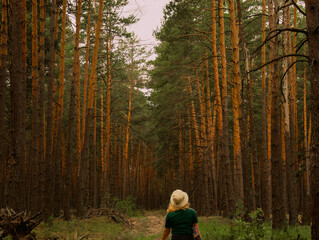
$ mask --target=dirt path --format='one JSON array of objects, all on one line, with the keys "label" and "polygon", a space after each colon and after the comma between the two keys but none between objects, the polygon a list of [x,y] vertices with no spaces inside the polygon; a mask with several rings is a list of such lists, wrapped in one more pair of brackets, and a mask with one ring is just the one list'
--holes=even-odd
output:
[{"label": "dirt path", "polygon": [[163,213],[161,213],[154,215],[153,211],[152,215],[147,213],[142,217],[136,217],[131,219],[131,222],[133,226],[132,231],[133,235],[141,233],[146,236],[161,235],[164,228],[165,216]]}]

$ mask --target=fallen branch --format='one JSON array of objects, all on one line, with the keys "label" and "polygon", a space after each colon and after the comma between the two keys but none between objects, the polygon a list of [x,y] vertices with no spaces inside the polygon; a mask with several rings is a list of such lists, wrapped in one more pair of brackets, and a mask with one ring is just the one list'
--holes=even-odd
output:
[{"label": "fallen branch", "polygon": [[37,213],[29,217],[27,217],[24,211],[17,213],[13,210],[8,208],[4,209],[0,209],[0,239],[2,239],[7,236],[11,236],[13,240],[20,239],[34,239],[34,236],[32,236],[31,232],[34,228],[40,224],[43,219],[42,215],[43,211]]}]

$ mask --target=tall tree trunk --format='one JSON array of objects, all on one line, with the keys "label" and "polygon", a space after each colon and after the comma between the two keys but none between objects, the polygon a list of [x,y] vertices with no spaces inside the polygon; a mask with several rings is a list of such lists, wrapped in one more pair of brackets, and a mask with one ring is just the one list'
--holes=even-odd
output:
[{"label": "tall tree trunk", "polygon": [[[269,219],[270,214],[271,210],[271,196],[270,181],[269,183],[270,178],[270,174],[268,161],[267,140],[267,102],[266,79],[266,69],[265,67],[261,69],[262,77],[262,91],[261,95],[262,101],[262,125],[261,132],[262,130],[261,137],[261,175],[260,173],[261,179],[261,200],[262,206],[264,213],[265,219]],[[263,12],[262,21],[262,42],[265,42],[266,36],[266,0],[263,0],[262,5],[262,14]],[[262,53],[261,59],[261,63],[263,66],[266,62],[266,47],[267,46],[263,45],[261,53]]]},{"label": "tall tree trunk", "polygon": [[[64,220],[70,220],[71,217],[70,212],[71,204],[70,206],[71,200],[71,178],[73,158],[73,144],[74,140],[73,135],[73,131],[75,116],[75,112],[77,85],[77,81],[79,77],[80,72],[79,53],[79,45],[81,13],[81,6],[82,2],[81,0],[77,0],[76,11],[76,29],[74,49],[73,69],[72,82],[70,96],[69,111],[68,138],[66,156],[66,160],[64,178],[64,205],[63,203],[64,211]],[[77,141],[81,141],[78,138]]]},{"label": "tall tree trunk", "polygon": [[[89,61],[89,53],[90,45],[91,25],[91,10],[90,6],[91,6],[89,3],[88,17],[87,30],[86,51],[86,58],[85,69],[83,93],[83,97],[82,116],[82,122],[81,145],[81,149],[82,151],[84,140],[86,122],[87,104],[87,94],[88,81]],[[80,162],[79,165],[80,167]]]},{"label": "tall tree trunk", "polygon": [[91,124],[93,119],[93,100],[94,88],[96,79],[96,75],[98,55],[99,44],[100,38],[100,33],[102,22],[102,17],[104,0],[99,0],[99,11],[97,24],[95,34],[95,40],[93,52],[93,56],[91,72],[89,80],[88,103],[86,119],[85,133],[84,142],[83,148],[81,156],[80,177],[78,181],[79,184],[78,193],[77,215],[80,216],[83,214],[83,195],[85,192],[85,181],[87,177],[87,169],[89,158],[89,140]]},{"label": "tall tree trunk", "polygon": [[[289,90],[289,97],[288,95],[289,103],[289,128],[290,134],[288,139],[289,143],[289,147],[288,151],[290,151],[289,158],[287,154],[287,176],[288,190],[289,224],[294,225],[298,223],[298,203],[297,196],[298,188],[296,176],[296,170],[299,166],[298,165],[298,161],[296,152],[298,151],[297,140],[297,128],[298,130],[296,119],[297,121],[297,114],[296,103],[297,105],[296,96],[296,64],[294,64],[292,71],[289,72],[289,79],[292,87]],[[297,53],[296,52],[296,33],[294,33],[293,44],[293,54]],[[296,28],[296,7],[294,10],[294,28]],[[291,38],[289,34],[289,50],[290,52],[291,46]],[[286,27],[290,27],[290,10],[289,13],[289,25]],[[293,57],[293,62],[295,62],[297,58]]]},{"label": "tall tree trunk", "polygon": [[55,140],[54,138],[54,159],[53,163],[54,175],[54,180],[55,184],[54,191],[53,212],[55,216],[60,216],[60,210],[62,206],[62,197],[60,193],[62,190],[61,174],[62,162],[62,144],[63,126],[64,104],[64,92],[65,70],[65,46],[66,24],[66,9],[67,1],[63,0],[62,18],[61,37],[61,43],[60,62],[59,85],[58,94],[57,117],[56,127],[57,135]]},{"label": "tall tree trunk", "polygon": [[44,209],[45,189],[45,116],[44,99],[45,69],[45,36],[44,38],[45,30],[45,0],[40,0],[40,13],[39,44],[39,95],[38,100],[39,104],[38,106],[39,112],[38,110],[39,129],[38,127],[39,144],[38,148],[39,148],[38,154],[39,168],[39,196],[38,209]]},{"label": "tall tree trunk", "polygon": [[[87,108],[88,85],[89,65],[89,60],[91,32],[91,3],[89,2],[88,6],[88,10],[87,33],[86,45],[85,70],[83,88],[83,96],[82,117],[82,126],[80,139],[80,143],[81,145],[78,153],[77,170],[77,179],[79,179],[81,175],[81,169],[82,161],[81,156],[82,158],[82,153],[86,128]],[[76,189],[77,193],[75,194],[79,193],[80,185],[80,179],[76,182],[78,183],[78,187]],[[77,204],[77,210],[79,210],[79,204]]]},{"label": "tall tree trunk", "polygon": [[125,137],[123,153],[123,163],[124,167],[123,182],[123,199],[125,199],[127,195],[126,186],[126,180],[127,182],[126,175],[126,167],[128,163],[128,154],[129,146],[130,126],[131,120],[132,102],[133,84],[134,78],[133,80],[134,62],[134,47],[132,44],[131,48],[131,52],[130,75],[130,81],[129,100],[129,104],[128,108],[127,121]]},{"label": "tall tree trunk", "polygon": [[[272,194],[272,207],[273,221],[272,226],[274,229],[281,228],[285,221],[285,214],[284,209],[282,188],[283,182],[282,168],[281,147],[280,124],[280,113],[279,90],[279,73],[278,64],[273,64],[271,69],[272,85],[272,96],[271,127],[271,172]],[[279,22],[279,4],[278,0],[269,0],[269,9],[272,9],[273,16],[270,16],[270,29],[277,29]],[[270,54],[270,60],[278,58],[279,50],[279,40],[278,36],[273,38],[272,43],[272,48]]]},{"label": "tall tree trunk", "polygon": [[25,210],[26,205],[25,178],[25,164],[26,142],[25,126],[26,114],[26,108],[25,104],[26,100],[26,54],[25,50],[26,12],[26,2],[18,0],[10,0],[12,15],[12,42],[11,61],[12,65],[11,70],[11,81],[12,119],[11,117],[12,127],[11,131],[12,135],[11,150],[8,165],[8,179],[9,179],[6,190],[7,198],[6,206],[10,207],[17,210]]},{"label": "tall tree trunk", "polygon": [[225,206],[230,207],[227,209],[223,209],[225,215],[229,215],[229,214],[234,212],[235,206],[233,188],[233,183],[232,178],[231,169],[228,151],[228,144],[227,147],[223,141],[226,139],[223,123],[223,112],[221,98],[219,83],[218,64],[217,54],[216,35],[217,37],[216,28],[216,19],[215,4],[215,0],[211,0],[212,12],[212,44],[213,66],[215,86],[215,95],[217,107],[218,130],[219,136],[219,148],[221,153],[221,157],[220,161],[222,166],[222,172],[221,172],[223,180],[222,182],[226,185],[221,187],[222,191],[226,192],[222,195],[228,198],[222,200],[229,202]]},{"label": "tall tree trunk", "polygon": [[[289,90],[288,100],[289,102],[289,110],[288,114],[289,118],[289,134],[285,140],[289,142],[289,147],[286,152],[289,151],[287,154],[287,168],[288,200],[289,224],[294,225],[298,223],[298,213],[297,188],[298,188],[296,176],[297,176],[296,169],[296,164],[297,156],[296,152],[297,148],[296,137],[297,122],[295,122],[297,113],[295,108],[296,104],[296,73],[291,74],[289,70],[288,79],[293,81],[292,87]],[[293,78],[290,78],[292,74]],[[293,65],[296,66],[296,64]]]},{"label": "tall tree trunk", "polygon": [[233,69],[232,69],[234,89],[234,94],[233,111],[234,119],[233,117],[234,127],[234,143],[233,141],[234,149],[234,181],[237,181],[238,200],[244,201],[243,182],[243,165],[241,155],[241,132],[240,125],[243,126],[240,122],[242,117],[240,112],[242,105],[241,95],[242,87],[240,72],[239,53],[239,32],[238,27],[236,24],[235,5],[233,0],[229,0],[230,21],[231,33],[231,37],[233,57]]},{"label": "tall tree trunk", "polygon": [[[282,131],[284,131],[284,137],[282,145],[283,154],[284,168],[284,190],[283,188],[284,196],[284,202],[286,205],[286,200],[290,201],[289,198],[289,193],[291,189],[287,186],[291,185],[289,181],[290,180],[290,176],[294,176],[295,174],[289,172],[290,168],[287,168],[287,162],[290,161],[291,157],[290,133],[289,110],[289,81],[291,81],[291,71],[287,69],[291,62],[291,58],[284,58],[282,66],[283,66],[283,74],[286,74],[283,80],[283,103],[282,107],[283,113],[283,120]],[[291,42],[290,44],[291,38],[289,32],[283,32],[283,55],[287,55],[291,53]],[[283,28],[290,28],[290,7],[288,6],[283,9]]]},{"label": "tall tree trunk", "polygon": [[97,92],[98,94],[97,87],[97,82],[95,82],[94,91],[94,113],[93,132],[93,158],[90,158],[90,163],[89,170],[90,168],[89,179],[89,185],[88,185],[90,189],[89,192],[89,197],[88,202],[89,206],[92,206],[93,204],[93,190],[96,185],[97,163]]},{"label": "tall tree trunk", "polygon": [[194,172],[194,163],[192,141],[192,133],[191,128],[192,124],[191,121],[191,117],[189,109],[189,107],[187,107],[187,117],[188,135],[188,148],[189,157],[188,155],[189,163],[189,170],[190,182],[191,186],[193,184]]},{"label": "tall tree trunk", "polygon": [[209,68],[208,55],[206,52],[206,58],[205,62],[206,66],[206,96],[207,108],[208,138],[208,150],[211,156],[211,160],[210,158],[211,163],[209,165],[211,169],[212,181],[212,191],[213,195],[212,200],[212,213],[213,215],[217,215],[218,211],[217,200],[217,184],[216,167],[215,160],[216,158],[214,154],[214,136],[213,115],[213,108],[211,100],[211,94],[209,78]]},{"label": "tall tree trunk", "polygon": [[319,25],[319,6],[318,1],[314,0],[305,0],[306,6],[308,37],[309,49],[310,65],[311,99],[311,103],[310,107],[311,115],[312,126],[311,131],[312,135],[310,149],[311,173],[311,182],[310,182],[312,197],[312,222],[311,231],[313,240],[319,239],[319,204],[318,206],[319,198],[319,50],[319,31],[318,33]]},{"label": "tall tree trunk", "polygon": [[[222,144],[223,148],[222,153],[222,159],[225,159],[225,166],[223,167],[226,172],[226,182],[228,182],[228,185],[232,184],[232,176],[230,163],[229,150],[229,136],[228,131],[229,133],[228,120],[228,101],[227,82],[227,78],[226,49],[225,38],[224,15],[224,2],[221,0],[219,0],[218,5],[220,32],[220,41],[221,65],[222,95],[222,117],[223,127]],[[233,208],[232,204],[234,204],[234,200],[232,195],[229,195],[233,188],[233,185],[226,191],[229,199],[229,207]],[[233,211],[233,209],[230,210]]]},{"label": "tall tree trunk", "polygon": [[[191,113],[192,125],[195,137],[195,142],[197,158],[197,160],[196,164],[194,160],[193,159],[193,164],[194,170],[199,166],[201,165],[202,157],[202,152],[200,139],[199,130],[196,118],[196,113],[194,101],[192,100],[190,105],[191,107]],[[199,178],[194,178],[194,182],[195,186],[198,186],[194,190],[195,193],[201,195],[201,189],[198,184],[202,184],[201,180],[203,179]],[[188,89],[190,94],[192,95],[193,93],[192,89],[191,80],[190,76],[187,77],[188,81]],[[197,204],[198,210],[200,213],[201,209],[200,208]]]},{"label": "tall tree trunk", "polygon": [[[272,139],[271,133],[272,125],[271,127],[272,101],[272,88],[273,74],[271,74],[273,71],[273,67],[274,63],[270,63],[268,69],[269,74],[268,77],[268,84],[267,105],[267,161],[265,165],[266,169],[265,168],[265,172],[266,170],[265,177],[269,178],[267,180],[269,191],[269,201],[270,199],[269,206],[270,204],[269,214],[273,213],[272,212],[272,184],[271,180],[272,176],[271,169],[272,168],[271,163],[271,156],[272,152],[271,143],[271,137]],[[268,14],[269,32],[270,32],[275,29],[274,28],[272,23],[274,16],[274,11],[273,7],[270,6],[269,0],[268,1]],[[269,46],[269,61],[273,60],[272,59],[271,55],[273,51],[274,45],[273,41],[270,41]]]},{"label": "tall tree trunk", "polygon": [[[305,196],[303,214],[303,223],[309,223],[311,218],[310,215],[311,215],[310,210],[309,203],[311,199],[310,184],[310,162],[309,143],[308,139],[309,135],[308,132],[307,113],[308,115],[307,106],[307,66],[308,65],[304,64],[304,85],[303,96],[304,114],[303,112],[304,118],[304,135],[305,155],[305,163],[306,167],[305,176]],[[305,51],[304,50],[306,56],[306,49]],[[310,126],[310,121],[309,124]]]},{"label": "tall tree trunk", "polygon": [[[110,138],[111,116],[111,91],[112,71],[111,62],[112,42],[111,33],[108,33],[107,40],[107,75],[106,92],[107,90],[106,102],[107,106],[106,107],[106,138],[105,153],[106,163],[108,167],[108,175],[109,176],[105,175],[104,180],[108,179],[109,188],[109,192],[112,194],[116,193],[116,189],[115,188],[116,184],[114,184],[114,180],[111,174],[109,174],[113,171],[116,171],[116,167],[117,163],[115,161],[117,160],[111,161],[110,154]],[[103,180],[103,189],[105,189],[105,183]]]},{"label": "tall tree trunk", "polygon": [[39,135],[38,128],[39,124],[38,113],[38,21],[37,17],[38,15],[38,11],[37,0],[32,0],[32,116],[31,143],[31,147],[29,155],[30,166],[28,175],[30,179],[28,183],[31,186],[27,188],[30,189],[29,197],[30,199],[30,204],[29,208],[34,211],[37,207],[39,205],[38,202],[39,193],[38,192],[39,187],[38,182],[39,184],[38,173],[39,175],[38,154]]},{"label": "tall tree trunk", "polygon": [[1,16],[2,14],[1,23],[0,50],[0,112],[3,114],[0,114],[0,135],[2,140],[0,142],[0,208],[4,207],[4,195],[6,183],[5,182],[5,168],[7,160],[7,146],[8,138],[7,140],[8,134],[6,128],[6,116],[5,112],[6,112],[7,86],[6,81],[8,76],[7,71],[7,64],[8,52],[7,48],[8,42],[8,0],[3,0],[1,6]]},{"label": "tall tree trunk", "polygon": [[53,201],[52,197],[53,189],[52,184],[53,180],[52,165],[52,154],[53,148],[52,144],[53,128],[53,95],[55,72],[55,41],[56,31],[57,31],[55,22],[56,20],[56,0],[52,0],[51,11],[50,39],[50,51],[49,55],[50,57],[49,72],[47,98],[46,127],[46,155],[45,159],[46,163],[46,186],[47,186],[45,195],[46,197],[45,201],[46,215],[46,219],[50,216],[52,212],[52,201]]},{"label": "tall tree trunk", "polygon": [[208,155],[206,150],[207,148],[207,142],[206,121],[206,112],[205,95],[203,83],[203,70],[201,65],[200,70],[200,78],[197,73],[196,76],[197,91],[199,100],[200,112],[200,134],[202,157],[199,167],[199,169],[202,169],[203,174],[202,183],[201,181],[202,187],[201,191],[202,193],[202,198],[204,203],[202,205],[202,211],[204,215],[208,215],[210,210],[209,209],[210,205],[208,199],[208,173],[207,169],[208,169],[207,163],[208,159]]},{"label": "tall tree trunk", "polygon": [[[248,141],[249,131],[247,131],[247,125],[245,121],[245,111],[244,109],[245,107],[243,103],[240,108],[240,131],[241,152],[243,175],[244,206],[247,212],[248,213],[252,211],[253,204],[252,203],[252,196],[251,194],[252,190],[250,182],[251,177],[250,173],[254,174],[250,170],[250,155],[248,147]],[[240,0],[236,0],[237,4],[238,20],[239,26],[238,33],[240,37],[244,60],[244,64],[245,74],[244,78],[246,83],[249,120],[253,122],[252,107],[252,93],[250,93],[251,88],[250,87],[251,80],[250,71],[248,51],[246,44],[245,31],[244,27],[242,25],[242,11],[241,7]],[[254,129],[252,125],[250,125],[250,129]],[[253,149],[251,149],[250,153],[254,153]],[[241,91],[243,96],[243,91]],[[244,98],[244,96],[241,97]],[[252,138],[252,136],[249,137]]]}]

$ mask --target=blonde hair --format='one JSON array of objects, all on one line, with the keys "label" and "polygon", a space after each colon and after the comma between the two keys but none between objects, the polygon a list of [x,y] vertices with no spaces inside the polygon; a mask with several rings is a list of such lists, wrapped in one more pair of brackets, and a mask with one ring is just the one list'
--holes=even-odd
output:
[{"label": "blonde hair", "polygon": [[176,207],[174,206],[170,203],[168,207],[167,212],[172,212],[180,210],[185,210],[190,208],[189,205],[189,203],[188,203],[182,207]]}]

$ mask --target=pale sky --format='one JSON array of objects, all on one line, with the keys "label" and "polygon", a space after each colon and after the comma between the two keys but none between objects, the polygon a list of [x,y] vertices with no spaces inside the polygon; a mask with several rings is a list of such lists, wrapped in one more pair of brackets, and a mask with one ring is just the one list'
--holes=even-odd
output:
[{"label": "pale sky", "polygon": [[151,44],[148,46],[153,47],[156,42],[155,38],[152,35],[154,30],[158,27],[160,27],[163,16],[163,7],[168,4],[170,0],[129,0],[129,5],[126,7],[125,12],[128,12],[137,16],[140,20],[136,23],[130,26],[129,29],[135,32],[138,37],[142,42],[142,44]]}]

